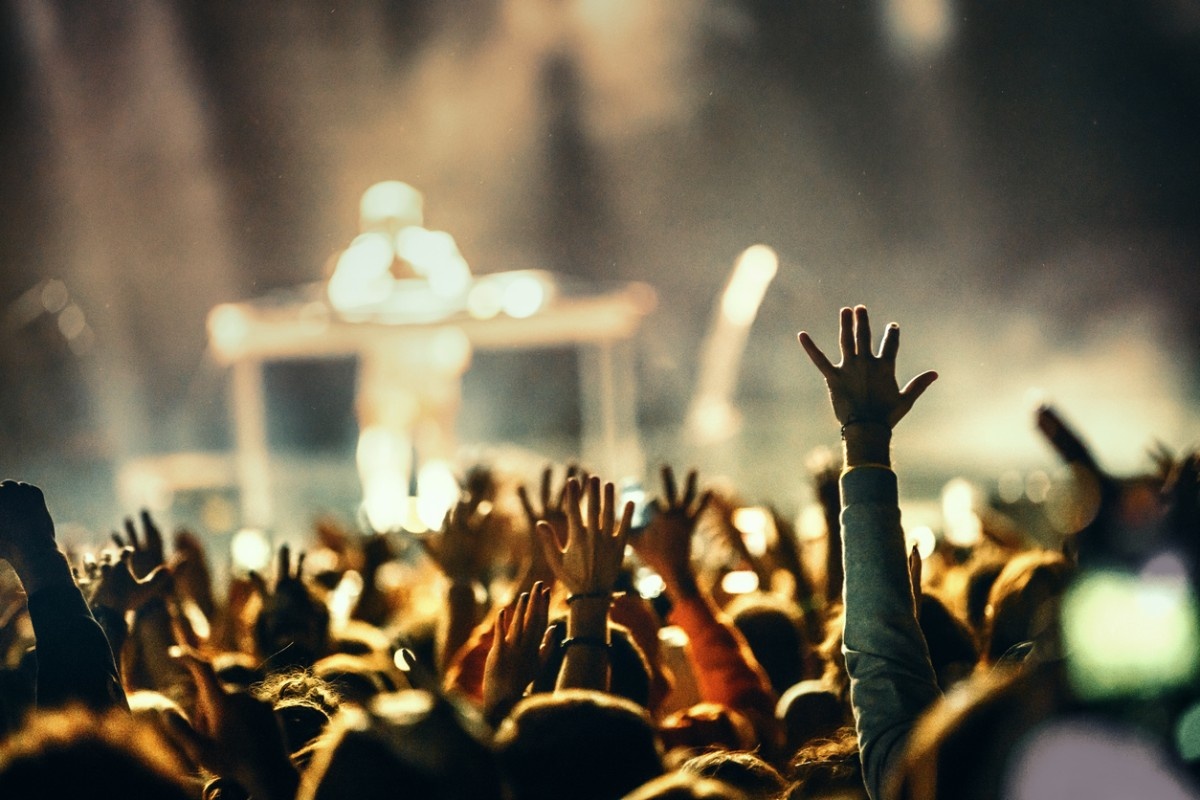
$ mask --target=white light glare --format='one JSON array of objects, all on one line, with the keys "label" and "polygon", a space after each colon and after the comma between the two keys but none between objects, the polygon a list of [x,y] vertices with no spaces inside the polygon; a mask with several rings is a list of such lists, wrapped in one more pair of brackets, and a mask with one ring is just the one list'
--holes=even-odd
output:
[{"label": "white light glare", "polygon": [[271,544],[265,533],[261,530],[250,528],[245,528],[240,530],[232,537],[230,545],[231,556],[235,567],[241,570],[249,570],[262,571],[269,565],[272,554]]},{"label": "white light glare", "polygon": [[408,184],[394,180],[377,183],[367,189],[362,196],[360,203],[360,228],[366,230],[383,225],[420,225],[423,220],[423,198],[420,192]]},{"label": "white light glare", "polygon": [[982,523],[977,511],[980,504],[980,493],[973,484],[963,478],[954,478],[945,485],[942,492],[942,501],[943,521],[945,538],[950,544],[960,547],[972,547],[982,539]]},{"label": "white light glare", "polygon": [[906,548],[909,552],[915,544],[917,548],[919,557],[923,560],[929,559],[936,547],[936,539],[932,529],[926,526],[917,526],[905,531]]},{"label": "white light glare", "polygon": [[423,525],[428,529],[440,529],[446,515],[458,500],[461,494],[461,490],[450,464],[443,460],[431,460],[424,464],[418,472],[417,487],[417,515]]},{"label": "white light glare", "polygon": [[739,326],[748,327],[754,320],[767,288],[778,270],[778,257],[775,251],[768,246],[759,244],[752,246],[743,252],[739,258],[722,299],[721,307],[723,315],[732,323]]},{"label": "white light glare", "polygon": [[547,290],[541,281],[533,275],[514,275],[504,290],[502,302],[502,308],[508,316],[518,319],[524,319],[532,316],[540,311],[547,299]]},{"label": "white light glare", "polygon": [[396,255],[409,264],[417,275],[428,280],[434,293],[442,297],[456,297],[465,292],[470,284],[471,275],[469,267],[462,255],[453,236],[443,231],[430,231],[420,226],[411,226],[403,229],[396,235]]},{"label": "white light glare", "polygon": [[234,305],[222,304],[213,309],[208,318],[209,337],[216,349],[221,352],[227,354],[237,351],[244,343],[249,333],[249,323],[244,312]]},{"label": "white light glare", "polygon": [[745,507],[734,510],[732,517],[733,526],[742,534],[743,541],[749,553],[756,557],[764,555],[767,549],[768,541],[768,527],[772,522],[769,511],[761,507]]},{"label": "white light glare", "polygon": [[756,591],[759,586],[759,579],[755,572],[747,570],[739,570],[726,573],[723,577],[721,583],[722,590],[727,594],[733,595],[738,594],[744,594]]},{"label": "white light glare", "polygon": [[376,305],[386,300],[392,291],[395,282],[390,270],[394,255],[391,241],[387,236],[376,233],[368,233],[356,237],[338,259],[334,273],[329,282],[328,291],[330,302],[337,310],[344,312]]}]

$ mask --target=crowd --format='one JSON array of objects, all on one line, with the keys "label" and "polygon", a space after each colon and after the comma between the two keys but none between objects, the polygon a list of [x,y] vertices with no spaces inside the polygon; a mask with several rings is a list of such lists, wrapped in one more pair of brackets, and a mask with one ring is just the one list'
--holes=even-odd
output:
[{"label": "crowd", "polygon": [[[532,491],[494,465],[473,469],[441,530],[421,540],[422,558],[399,558],[389,535],[354,533],[322,521],[302,554],[279,548],[273,576],[237,574],[215,587],[202,537],[180,530],[168,543],[149,513],[130,521],[99,558],[74,558],[61,549],[41,490],[12,480],[0,488],[0,609],[0,798],[508,798],[512,800],[654,798],[943,798],[1192,797],[1199,747],[1188,713],[1197,699],[1197,620],[1190,590],[1197,566],[1200,456],[1162,457],[1158,474],[1123,480],[1104,474],[1078,437],[1048,408],[1036,422],[1077,479],[1086,512],[1060,548],[1048,549],[1008,531],[966,549],[943,542],[925,558],[905,544],[891,433],[938,376],[927,371],[901,387],[895,377],[900,328],[889,324],[876,351],[865,307],[841,310],[838,364],[804,332],[799,343],[824,379],[843,444],[843,464],[812,475],[827,521],[829,545],[822,564],[805,558],[793,528],[777,514],[766,548],[750,548],[732,521],[736,499],[664,467],[652,514],[642,521],[608,482],[577,467],[547,469]],[[1153,588],[1147,614],[1096,620],[1080,584],[1098,575],[1125,581],[1135,606]],[[1167,639],[1139,647],[1173,653],[1174,673],[1104,644],[1141,620]],[[721,579],[735,569],[757,575],[758,591],[730,594]],[[638,591],[645,575],[658,575],[660,593]],[[1100,629],[1100,643],[1071,631]]]}]

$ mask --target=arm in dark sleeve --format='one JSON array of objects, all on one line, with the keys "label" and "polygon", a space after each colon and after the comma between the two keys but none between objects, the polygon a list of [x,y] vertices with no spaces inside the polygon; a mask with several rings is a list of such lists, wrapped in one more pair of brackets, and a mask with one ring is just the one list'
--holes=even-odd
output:
[{"label": "arm in dark sleeve", "polygon": [[866,786],[873,800],[880,800],[888,775],[898,762],[912,728],[921,713],[940,697],[925,641],[915,616],[899,510],[896,474],[890,469],[864,465],[847,471],[841,478],[845,617],[844,650]]},{"label": "arm in dark sleeve", "polygon": [[42,586],[28,596],[28,609],[36,640],[37,676],[37,704],[39,708],[55,707],[70,703],[81,703],[97,710],[104,710],[115,707],[128,708],[126,697],[120,683],[114,657],[108,641],[71,576],[64,558],[62,564],[63,576]]}]

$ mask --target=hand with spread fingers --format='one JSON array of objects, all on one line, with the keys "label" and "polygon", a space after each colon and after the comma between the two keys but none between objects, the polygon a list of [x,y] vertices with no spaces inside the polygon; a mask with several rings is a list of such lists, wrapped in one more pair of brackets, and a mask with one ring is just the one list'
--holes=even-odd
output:
[{"label": "hand with spread fingers", "polygon": [[825,378],[836,417],[842,425],[877,424],[893,428],[938,376],[930,370],[917,375],[901,389],[897,382],[895,369],[900,339],[900,329],[896,323],[890,323],[885,330],[878,354],[872,354],[870,321],[866,307],[859,305],[852,309],[844,307],[840,313],[840,339],[841,361],[836,365],[832,364],[806,331],[797,336],[807,354]]},{"label": "hand with spread fingers", "polygon": [[872,353],[870,321],[866,307],[861,305],[852,308],[842,308],[840,314],[840,362],[834,365],[806,331],[800,332],[797,339],[825,379],[835,415],[841,425],[846,445],[846,466],[867,463],[890,464],[890,432],[937,377],[936,372],[926,371],[916,376],[901,389],[896,378],[896,360],[899,348],[900,328],[895,322],[887,326],[877,355]]},{"label": "hand with spread fingers", "polygon": [[490,545],[487,534],[491,511],[481,512],[477,504],[467,500],[459,500],[447,514],[440,533],[419,540],[424,551],[453,584],[487,584],[490,565]]},{"label": "hand with spread fingers", "polygon": [[130,548],[123,548],[115,559],[110,556],[96,565],[89,587],[88,600],[93,608],[100,606],[122,612],[136,610],[152,599],[161,598],[170,592],[172,581],[170,574],[164,566],[157,567],[140,580],[133,573],[132,561],[135,552]]},{"label": "hand with spread fingers", "polygon": [[508,605],[500,610],[495,618],[492,642],[485,664],[483,680],[484,711],[489,720],[498,722],[509,712],[536,676],[540,662],[539,656],[548,624],[550,588],[538,581],[529,592],[523,592]]},{"label": "hand with spread fingers", "polygon": [[132,555],[130,562],[133,573],[139,579],[145,578],[155,569],[165,563],[164,547],[161,532],[148,510],[141,510],[140,517],[143,532],[140,540],[133,519],[128,517],[124,520],[125,538],[116,532],[112,532],[112,539],[120,549],[130,548]]},{"label": "hand with spread fingers", "polygon": [[290,546],[284,544],[279,549],[276,580],[272,591],[261,574],[250,572],[250,579],[262,598],[263,605],[254,627],[255,644],[260,657],[268,660],[272,668],[291,666],[307,667],[326,654],[329,629],[329,612],[327,607],[310,592],[303,575],[304,553],[298,556],[293,570]]},{"label": "hand with spread fingers", "polygon": [[691,563],[691,548],[692,538],[700,517],[713,497],[708,491],[698,495],[696,470],[688,472],[683,495],[679,495],[673,469],[669,466],[662,466],[663,497],[655,501],[659,511],[633,543],[634,550],[643,561],[663,578],[669,594],[695,594],[695,578]]},{"label": "hand with spread fingers", "polygon": [[553,470],[549,465],[543,470],[540,491],[540,509],[534,506],[525,485],[519,486],[517,492],[529,526],[530,536],[530,564],[521,582],[521,590],[525,589],[536,581],[551,585],[556,578],[546,559],[537,528],[539,521],[544,521],[555,529],[558,540],[565,540],[567,533],[567,517],[565,506],[567,483],[574,478],[585,484],[587,480],[587,473],[574,465],[568,465],[563,483],[555,496],[552,485],[553,479]]},{"label": "hand with spread fingers", "polygon": [[600,479],[593,476],[587,480],[586,520],[584,516],[584,490],[579,480],[573,478],[567,481],[565,505],[567,521],[565,542],[559,538],[559,531],[543,519],[536,524],[548,565],[571,595],[589,597],[610,594],[618,578],[634,507],[632,502],[626,503],[619,524],[615,517],[615,486],[610,482],[603,484],[603,499]]}]

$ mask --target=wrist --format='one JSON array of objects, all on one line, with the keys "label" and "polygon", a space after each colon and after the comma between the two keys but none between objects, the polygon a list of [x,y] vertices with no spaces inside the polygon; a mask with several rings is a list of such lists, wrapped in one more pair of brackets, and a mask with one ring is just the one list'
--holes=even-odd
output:
[{"label": "wrist", "polygon": [[31,594],[41,589],[57,585],[75,585],[74,577],[64,554],[53,545],[49,545],[32,550],[15,553],[9,561],[18,576],[26,593]]},{"label": "wrist", "polygon": [[610,594],[602,597],[589,596],[585,597],[581,596],[569,604],[567,619],[567,636],[574,638],[589,636],[607,636],[609,610],[612,600]]},{"label": "wrist", "polygon": [[849,423],[843,427],[843,448],[844,464],[846,468],[871,464],[885,466],[890,466],[890,454],[891,430],[886,424],[873,422]]}]

